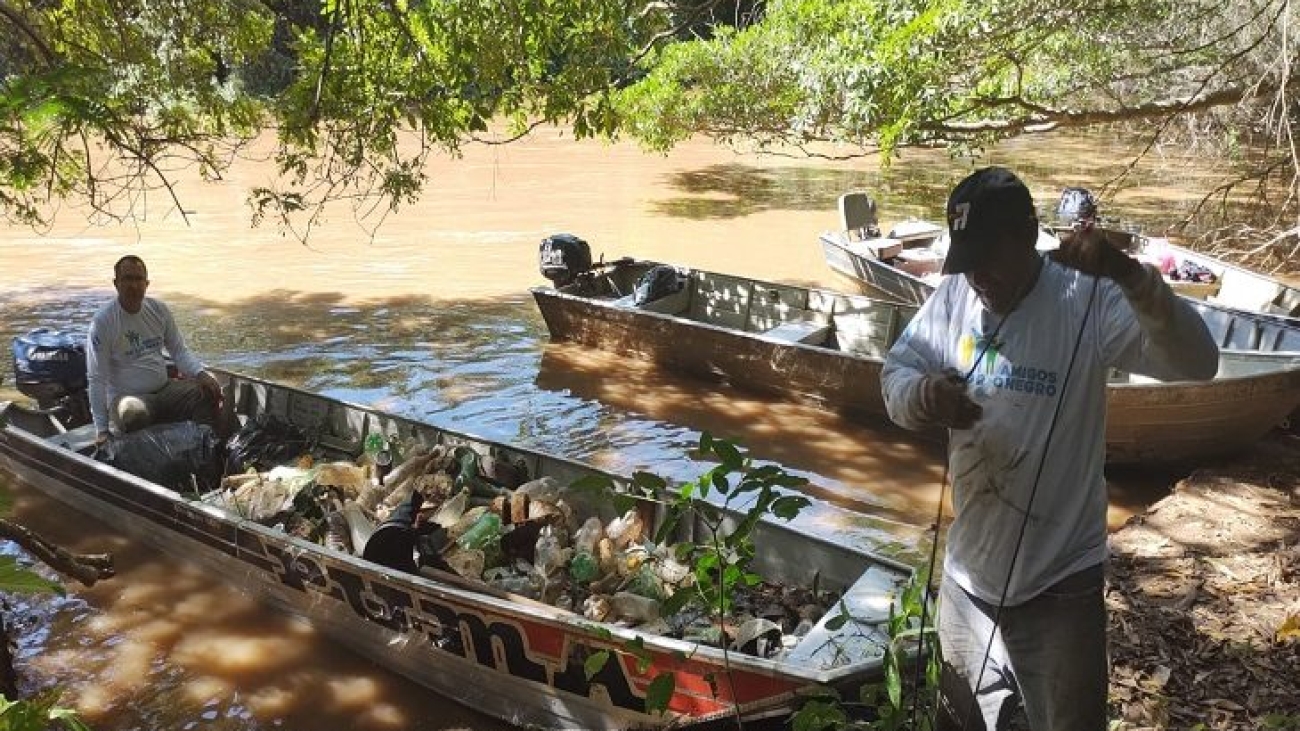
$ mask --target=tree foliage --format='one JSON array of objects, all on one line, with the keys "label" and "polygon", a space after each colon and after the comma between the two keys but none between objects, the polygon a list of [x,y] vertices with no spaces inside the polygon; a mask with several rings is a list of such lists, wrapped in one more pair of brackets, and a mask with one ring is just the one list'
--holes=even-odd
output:
[{"label": "tree foliage", "polygon": [[1070,127],[1125,124],[1154,143],[1213,144],[1217,152],[1256,149],[1219,193],[1253,198],[1285,237],[1295,238],[1299,159],[1295,153],[1297,12],[1288,0],[738,0],[0,0],[0,206],[8,217],[38,224],[57,200],[70,196],[112,216],[132,215],[143,195],[158,188],[170,193],[176,169],[197,163],[204,175],[217,178],[255,135],[273,131],[281,180],[253,192],[254,219],[309,226],[326,201],[348,200],[360,214],[383,213],[420,195],[428,155],[503,135],[483,135],[489,124],[507,124],[506,141],[542,123],[568,124],[577,136],[627,134],[660,151],[696,133],[768,146],[836,141],[868,153],[922,144],[972,152],[1006,137]]},{"label": "tree foliage", "polygon": [[131,215],[141,194],[160,188],[171,193],[176,167],[197,163],[206,176],[219,176],[255,135],[273,129],[281,181],[253,192],[254,215],[309,224],[326,201],[348,199],[362,212],[392,208],[417,196],[424,182],[424,161],[433,150],[458,151],[493,120],[507,120],[516,134],[542,122],[565,121],[580,137],[614,129],[613,93],[646,43],[669,28],[673,13],[645,0],[304,0],[0,0],[0,181],[0,205],[10,218],[39,223],[53,202],[66,196],[88,201],[96,211],[114,216]]},{"label": "tree foliage", "polygon": [[1297,44],[1286,32],[1292,11],[1287,0],[1235,0],[1226,6],[1220,2],[1144,0],[773,0],[761,21],[702,41],[671,45],[649,61],[649,78],[624,93],[632,131],[661,147],[698,132],[770,142],[847,141],[892,150],[902,145],[981,143],[1020,133],[1127,120],[1164,120],[1171,111],[1187,112],[1248,102],[1268,105],[1292,83],[1288,61]]},{"label": "tree foliage", "polygon": [[905,146],[946,146],[958,152],[974,151],[1007,137],[1071,127],[1124,124],[1156,141],[1233,143],[1250,138],[1266,150],[1227,185],[1264,184],[1252,193],[1260,202],[1281,191],[1266,207],[1274,214],[1290,215],[1294,237],[1297,162],[1294,140],[1297,111],[1292,65],[1300,44],[1294,26],[1298,14],[1289,0],[816,0],[771,0],[759,22],[718,33],[710,39],[669,45],[645,61],[648,76],[619,95],[627,131],[652,148],[665,149],[696,133],[769,147],[832,141],[890,154]]}]

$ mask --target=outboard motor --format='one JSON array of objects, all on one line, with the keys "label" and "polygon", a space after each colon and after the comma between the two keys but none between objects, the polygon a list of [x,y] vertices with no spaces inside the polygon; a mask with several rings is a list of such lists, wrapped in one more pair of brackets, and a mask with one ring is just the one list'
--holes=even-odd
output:
[{"label": "outboard motor", "polygon": [[1068,187],[1063,190],[1057,207],[1056,214],[1059,221],[1066,225],[1073,225],[1076,221],[1089,220],[1095,220],[1098,216],[1098,207],[1096,198],[1088,189],[1079,187]]},{"label": "outboard motor", "polygon": [[68,428],[74,428],[90,422],[86,358],[83,336],[47,328],[38,328],[12,339],[13,368],[17,387],[20,392],[36,401],[39,408],[54,415]]},{"label": "outboard motor", "polygon": [[570,284],[580,275],[590,270],[592,265],[591,251],[587,242],[571,234],[560,233],[549,236],[542,241],[539,253],[539,269],[541,274],[553,283],[554,287],[559,288]]}]

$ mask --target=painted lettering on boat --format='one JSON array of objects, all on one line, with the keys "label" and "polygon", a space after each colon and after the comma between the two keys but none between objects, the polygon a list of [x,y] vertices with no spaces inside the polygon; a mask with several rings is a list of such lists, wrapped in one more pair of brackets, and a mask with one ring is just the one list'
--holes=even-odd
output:
[{"label": "painted lettering on boat", "polygon": [[586,697],[594,697],[593,688],[600,688],[610,704],[638,712],[645,712],[644,697],[636,693],[622,663],[615,655],[589,680],[586,675],[583,661],[592,650],[581,643],[567,641],[558,658],[542,657],[529,644],[527,634],[516,624],[464,607],[456,607],[373,577],[366,577],[341,564],[324,563],[314,557],[258,539],[281,583],[300,592],[324,596],[346,603],[357,616],[396,632],[424,637],[430,647],[510,675]]}]

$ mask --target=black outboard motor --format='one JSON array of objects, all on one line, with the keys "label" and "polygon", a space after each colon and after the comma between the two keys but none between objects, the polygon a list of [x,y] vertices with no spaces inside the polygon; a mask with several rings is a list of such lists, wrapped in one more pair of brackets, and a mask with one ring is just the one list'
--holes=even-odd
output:
[{"label": "black outboard motor", "polygon": [[13,367],[17,389],[23,394],[36,400],[38,407],[53,414],[68,428],[74,428],[90,422],[86,361],[84,336],[45,328],[37,328],[24,335],[13,338],[12,345]]},{"label": "black outboard motor", "polygon": [[1090,220],[1095,221],[1098,216],[1098,207],[1096,198],[1088,189],[1079,187],[1068,187],[1063,190],[1056,211],[1057,218],[1063,225],[1072,225],[1078,221]]},{"label": "black outboard motor", "polygon": [[569,233],[558,233],[543,239],[539,253],[539,269],[541,274],[553,283],[554,287],[559,288],[570,284],[581,274],[591,270],[592,260],[590,247],[586,241]]}]

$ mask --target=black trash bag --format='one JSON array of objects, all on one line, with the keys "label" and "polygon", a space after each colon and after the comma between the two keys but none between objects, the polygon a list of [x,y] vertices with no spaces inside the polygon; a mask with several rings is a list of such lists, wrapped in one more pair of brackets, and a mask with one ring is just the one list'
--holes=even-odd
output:
[{"label": "black trash bag", "polygon": [[206,492],[218,487],[222,478],[223,454],[220,441],[211,426],[190,421],[182,421],[155,425],[108,440],[96,453],[96,459],[146,480],[183,493]]},{"label": "black trash bag", "polygon": [[667,265],[656,265],[644,273],[638,280],[634,287],[633,302],[639,307],[680,291],[685,287],[686,277],[674,267]]},{"label": "black trash bag", "polygon": [[300,456],[310,452],[315,445],[306,433],[299,427],[267,414],[263,414],[249,420],[227,440],[225,473],[231,475],[245,473],[250,467],[260,472],[292,462]]}]

